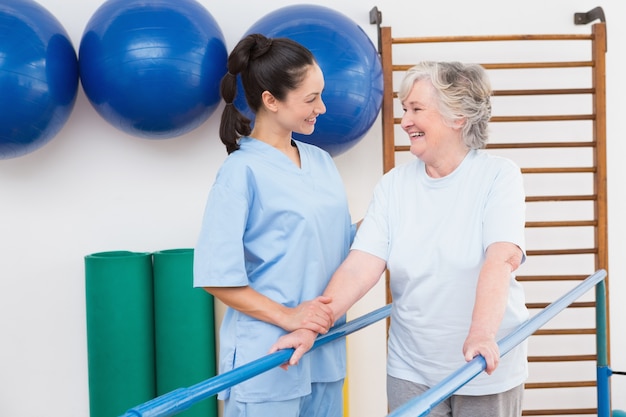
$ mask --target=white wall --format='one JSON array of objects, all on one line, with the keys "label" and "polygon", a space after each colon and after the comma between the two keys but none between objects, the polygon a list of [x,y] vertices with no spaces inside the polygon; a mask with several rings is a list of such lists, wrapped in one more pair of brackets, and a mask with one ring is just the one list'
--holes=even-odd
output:
[{"label": "white wall", "polygon": [[[83,256],[94,252],[114,250],[150,251],[194,246],[207,191],[226,152],[217,137],[220,109],[196,130],[178,138],[160,141],[134,138],[116,130],[99,117],[80,89],[76,105],[64,129],[46,146],[26,156],[0,162],[0,417],[88,416],[87,366]],[[622,1],[558,0],[428,2],[385,0],[361,5],[351,0],[320,0],[313,3],[332,7],[356,20],[376,43],[376,28],[369,24],[369,11],[375,4],[383,13],[383,25],[392,26],[396,36],[501,33],[551,33],[588,32],[588,28],[573,26],[573,15],[602,5],[608,21],[608,116],[612,369],[626,370],[626,305],[617,298],[626,292],[626,240],[621,238],[626,232],[626,209],[621,182],[624,175],[622,161],[626,148],[622,135],[622,100],[626,90],[622,72],[626,59],[623,41],[626,37],[626,7]],[[384,384],[384,325],[380,323],[350,338],[350,416],[371,417],[386,415]],[[380,121],[355,148],[335,159],[347,186],[353,217],[358,220],[364,213],[372,190],[381,173]],[[220,23],[230,50],[249,26],[266,13],[297,1],[272,1],[240,0],[232,3],[200,0]],[[77,49],[88,19],[101,4],[101,0],[39,0],[64,25]],[[351,311],[353,318],[384,304],[384,289],[381,284]],[[613,407],[626,409],[626,377],[614,376],[613,381]]]}]

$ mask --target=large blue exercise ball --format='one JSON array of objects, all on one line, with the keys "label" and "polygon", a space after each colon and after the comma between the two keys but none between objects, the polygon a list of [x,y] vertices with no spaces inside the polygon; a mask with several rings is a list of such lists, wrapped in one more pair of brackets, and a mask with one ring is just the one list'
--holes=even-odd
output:
[{"label": "large blue exercise ball", "polygon": [[48,143],[64,126],[74,106],[78,87],[78,68],[76,52],[63,26],[48,10],[31,0],[1,0],[0,5],[0,159],[14,158],[33,152]]},{"label": "large blue exercise ball", "polygon": [[86,95],[95,109],[105,120],[118,129],[134,136],[152,139],[160,139],[177,137],[198,127],[213,113],[220,101],[219,83],[226,70],[227,51],[221,29],[211,14],[195,0],[108,0],[97,9],[87,24],[81,39],[79,50],[80,79]]},{"label": "large blue exercise ball", "polygon": [[[287,37],[302,44],[312,51],[324,74],[325,86],[322,96],[328,111],[318,118],[313,135],[293,134],[296,139],[319,146],[335,156],[345,152],[361,140],[375,121],[382,105],[383,85],[382,65],[376,48],[360,26],[344,15],[327,7],[312,5],[295,5],[281,8],[264,16],[249,28],[244,36],[253,33],[260,33],[269,37]],[[238,94],[235,102],[236,106],[252,119],[254,115],[250,111],[243,94]]]}]

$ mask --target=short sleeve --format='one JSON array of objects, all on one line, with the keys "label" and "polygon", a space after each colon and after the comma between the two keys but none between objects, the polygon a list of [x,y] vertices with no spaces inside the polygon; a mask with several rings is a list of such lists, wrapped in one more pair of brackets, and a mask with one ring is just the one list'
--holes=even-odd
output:
[{"label": "short sleeve", "polygon": [[194,253],[194,287],[215,286],[248,286],[247,275],[245,270],[243,242],[242,238],[248,214],[248,205],[244,197],[224,184],[216,183],[211,189],[206,206],[200,234]]},{"label": "short sleeve", "polygon": [[524,234],[525,220],[525,197],[523,181],[520,169],[510,161],[504,159],[500,159],[503,163],[495,178],[487,200],[484,215],[484,239],[483,244],[485,248],[496,242],[510,242],[520,247],[525,256],[525,238]]}]

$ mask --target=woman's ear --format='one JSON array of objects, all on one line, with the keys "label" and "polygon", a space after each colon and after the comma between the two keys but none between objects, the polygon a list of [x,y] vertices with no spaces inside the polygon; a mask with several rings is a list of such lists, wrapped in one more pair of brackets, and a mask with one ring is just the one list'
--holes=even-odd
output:
[{"label": "woman's ear", "polygon": [[265,108],[269,111],[273,112],[277,111],[277,101],[275,97],[268,91],[264,91],[262,94],[262,101]]},{"label": "woman's ear", "polygon": [[462,129],[465,124],[467,120],[467,118],[466,117],[462,117],[454,120],[452,124],[452,128],[457,129]]}]

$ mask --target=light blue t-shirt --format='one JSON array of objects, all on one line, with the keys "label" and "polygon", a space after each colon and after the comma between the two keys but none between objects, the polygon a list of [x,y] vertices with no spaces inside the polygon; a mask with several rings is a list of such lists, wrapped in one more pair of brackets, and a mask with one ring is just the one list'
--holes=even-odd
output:
[{"label": "light blue t-shirt", "polygon": [[[294,307],[321,294],[333,273],[346,256],[354,233],[350,218],[343,182],[330,156],[318,147],[295,141],[300,154],[301,168],[297,167],[288,157],[270,145],[252,138],[245,137],[240,140],[240,149],[229,155],[220,169],[209,195],[201,231],[194,254],[194,286],[249,286],[284,306]],[[279,401],[300,397],[310,393],[310,382],[328,382],[340,380],[345,377],[345,340],[331,343],[308,353],[298,365],[286,371],[276,368],[235,386],[222,394],[220,398],[230,397],[242,402]],[[228,308],[221,326],[219,368],[222,373],[266,355],[270,347],[285,331],[277,327]]]},{"label": "light blue t-shirt", "polygon": [[[390,285],[393,301],[388,346],[388,372],[391,376],[431,386],[436,384],[465,364],[462,348],[470,326],[478,278],[487,247],[494,242],[512,242],[524,250],[525,199],[521,171],[510,160],[474,150],[469,152],[459,167],[445,178],[431,178],[426,173],[424,164],[420,159],[397,167],[384,176],[378,184],[364,220],[359,229],[352,248],[370,253],[385,260],[390,273]],[[492,375],[482,374],[456,392],[465,395],[483,395],[502,392],[521,384],[527,377],[526,346],[524,342],[502,358],[498,367]],[[497,338],[503,337],[528,318],[522,286],[512,274],[506,311]]]}]

